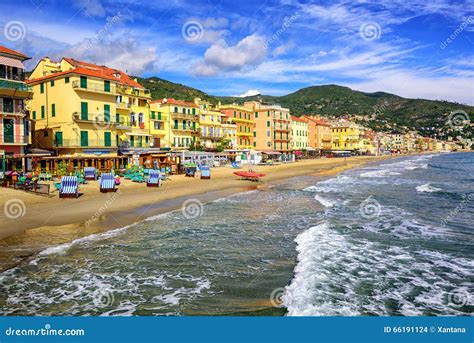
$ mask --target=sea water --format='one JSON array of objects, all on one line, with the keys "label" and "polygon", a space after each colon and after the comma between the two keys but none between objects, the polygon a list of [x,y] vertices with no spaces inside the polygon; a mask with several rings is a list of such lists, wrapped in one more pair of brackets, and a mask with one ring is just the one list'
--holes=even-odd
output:
[{"label": "sea water", "polygon": [[407,157],[378,163],[362,169],[352,170],[323,181],[311,176],[293,178],[281,183],[218,200],[202,205],[191,199],[195,207],[192,215],[180,210],[153,217],[140,223],[45,250],[33,260],[0,274],[0,314],[5,315],[267,315],[467,315],[473,312],[474,250],[474,154],[461,153]]}]

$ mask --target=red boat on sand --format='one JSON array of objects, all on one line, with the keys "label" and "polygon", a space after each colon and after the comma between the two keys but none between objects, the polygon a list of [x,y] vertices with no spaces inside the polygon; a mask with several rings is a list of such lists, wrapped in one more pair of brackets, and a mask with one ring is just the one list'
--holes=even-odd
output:
[{"label": "red boat on sand", "polygon": [[236,175],[241,177],[245,180],[256,181],[260,181],[260,178],[265,176],[267,174],[262,173],[258,173],[253,171],[235,171],[237,172],[232,172]]}]

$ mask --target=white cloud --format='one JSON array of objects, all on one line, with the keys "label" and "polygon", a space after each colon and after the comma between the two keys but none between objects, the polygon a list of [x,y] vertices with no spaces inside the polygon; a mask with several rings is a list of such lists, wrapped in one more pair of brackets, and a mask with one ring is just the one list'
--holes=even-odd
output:
[{"label": "white cloud", "polygon": [[275,57],[286,54],[289,51],[295,47],[295,43],[293,42],[288,42],[288,43],[281,45],[275,48],[272,53],[272,56]]},{"label": "white cloud", "polygon": [[106,15],[106,11],[104,7],[99,0],[74,0],[73,2],[75,7],[79,8],[79,9],[83,10],[86,15],[94,17],[103,17]]},{"label": "white cloud", "polygon": [[254,89],[250,89],[245,92],[239,95],[236,95],[236,97],[244,97],[253,96],[261,94],[262,93],[258,90]]},{"label": "white cloud", "polygon": [[220,41],[208,48],[204,55],[204,59],[195,65],[194,64],[193,70],[196,75],[207,76],[215,75],[221,72],[234,71],[239,71],[249,67],[255,66],[261,63],[266,56],[267,49],[265,45],[265,37],[254,34],[244,38],[234,46],[228,46],[224,41]]},{"label": "white cloud", "polygon": [[126,39],[119,38],[114,40],[108,41],[103,40],[95,41],[91,44],[89,39],[73,46],[66,51],[62,52],[63,56],[70,57],[80,60],[88,61],[97,64],[119,69],[129,74],[140,75],[145,71],[154,70],[157,60],[157,56],[154,48],[145,48],[137,44],[137,41],[131,38]]}]

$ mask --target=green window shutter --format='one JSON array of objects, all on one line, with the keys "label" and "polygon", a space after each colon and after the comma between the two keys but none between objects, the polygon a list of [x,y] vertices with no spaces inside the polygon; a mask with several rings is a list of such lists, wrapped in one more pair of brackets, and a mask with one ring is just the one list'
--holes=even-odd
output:
[{"label": "green window shutter", "polygon": [[267,116],[270,116],[270,111],[267,111]]},{"label": "green window shutter", "polygon": [[145,138],[146,144],[150,143],[149,142],[149,138],[147,135]]},{"label": "green window shutter", "polygon": [[52,104],[51,107],[51,111],[52,117],[55,117],[56,115],[56,109],[55,104]]},{"label": "green window shutter", "polygon": [[270,121],[267,121],[267,127],[270,127],[271,126]]},{"label": "green window shutter", "polygon": [[119,123],[120,121],[120,116],[117,112],[116,114],[116,123]]},{"label": "green window shutter", "polygon": [[83,76],[80,76],[80,88],[88,89],[87,88],[87,77]]},{"label": "green window shutter", "polygon": [[63,144],[63,133],[59,131],[55,133],[55,142],[56,146],[62,146]]},{"label": "green window shutter", "polygon": [[155,119],[155,112],[153,111],[151,111],[151,119]]},{"label": "green window shutter", "polygon": [[65,77],[65,82],[67,85],[70,81],[70,78],[69,77]]},{"label": "green window shutter", "polygon": [[88,131],[81,131],[80,133],[81,147],[87,147],[88,145]]},{"label": "green window shutter", "polygon": [[134,136],[130,136],[130,146],[133,147],[134,147]]},{"label": "green window shutter", "polygon": [[3,138],[5,143],[14,143],[14,137],[15,121],[12,119],[3,119],[3,130],[4,138]]},{"label": "green window shutter", "polygon": [[192,110],[192,114],[195,115],[196,114],[196,110],[194,107]]},{"label": "green window shutter", "polygon": [[104,104],[104,122],[110,122],[110,105],[106,104]]},{"label": "green window shutter", "polygon": [[81,102],[81,119],[84,120],[88,120],[88,103],[86,102]]},{"label": "green window shutter", "polygon": [[253,145],[254,145],[255,148],[256,146],[256,142],[255,141]]},{"label": "green window shutter", "polygon": [[36,120],[36,111],[33,111],[32,114],[34,120]]},{"label": "green window shutter", "polygon": [[111,132],[104,132],[104,146],[109,147],[111,146]]},{"label": "green window shutter", "polygon": [[162,118],[162,113],[160,112],[158,112],[158,120],[161,120]]},{"label": "green window shutter", "polygon": [[43,94],[44,92],[44,83],[41,83],[40,86],[40,93]]},{"label": "green window shutter", "polygon": [[53,80],[50,81],[50,86],[53,87],[54,87],[55,83],[55,81]]},{"label": "green window shutter", "polygon": [[104,80],[104,91],[106,92],[110,92],[110,81]]},{"label": "green window shutter", "polygon": [[253,132],[253,137],[256,137],[256,132]]},{"label": "green window shutter", "polygon": [[41,106],[41,118],[44,119],[45,117],[45,106]]}]

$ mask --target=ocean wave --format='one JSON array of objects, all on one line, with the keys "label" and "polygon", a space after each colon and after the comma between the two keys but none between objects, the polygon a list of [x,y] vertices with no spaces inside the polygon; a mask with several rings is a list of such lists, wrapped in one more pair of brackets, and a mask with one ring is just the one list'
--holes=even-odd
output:
[{"label": "ocean wave", "polygon": [[314,198],[325,207],[328,208],[333,207],[336,203],[336,201],[325,198],[317,194]]},{"label": "ocean wave", "polygon": [[416,187],[416,191],[421,193],[425,192],[429,193],[442,191],[442,189],[440,188],[435,187],[430,185],[430,183],[425,183],[427,184],[420,185]]},{"label": "ocean wave", "polygon": [[360,177],[366,178],[377,177],[384,177],[401,175],[401,173],[389,170],[390,169],[381,169],[383,170],[378,170],[362,173],[361,172]]},{"label": "ocean wave", "polygon": [[303,232],[295,239],[297,246],[297,264],[294,270],[294,278],[286,288],[282,299],[290,316],[313,316],[342,315],[346,316],[365,315],[451,315],[466,314],[467,308],[451,306],[446,300],[453,290],[466,283],[466,279],[474,270],[473,263],[464,258],[453,257],[452,255],[436,252],[436,258],[427,250],[419,250],[406,246],[395,246],[361,238],[356,238],[348,234],[343,234],[327,223],[322,223]]}]

